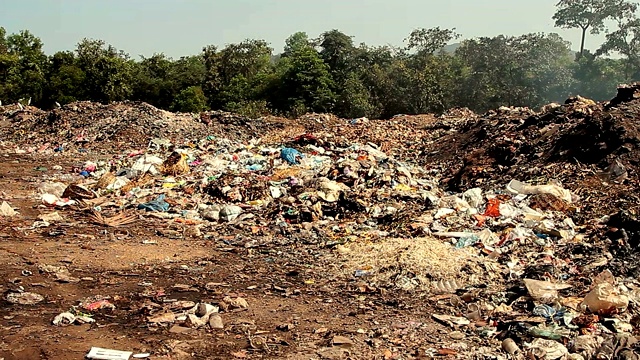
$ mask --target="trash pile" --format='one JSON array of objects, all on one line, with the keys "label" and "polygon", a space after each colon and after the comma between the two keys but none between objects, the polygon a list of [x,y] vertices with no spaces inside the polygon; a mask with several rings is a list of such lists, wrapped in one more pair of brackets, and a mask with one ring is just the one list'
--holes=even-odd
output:
[{"label": "trash pile", "polygon": [[98,103],[84,101],[74,103],[46,112],[30,107],[23,110],[14,109],[7,105],[3,116],[5,120],[10,122],[12,126],[4,129],[3,138],[19,142],[29,142],[33,145],[47,145],[59,152],[67,148],[81,148],[92,142],[101,142],[108,143],[114,146],[123,143],[132,146],[146,144],[151,133],[157,136],[165,136],[169,135],[187,139],[192,135],[201,133],[203,126],[198,127],[191,114],[175,114],[158,109],[148,104],[137,102],[124,102],[105,105]]},{"label": "trash pile", "polygon": [[[44,137],[54,146],[30,152],[73,152],[64,142],[80,143],[92,152],[65,173],[49,177],[39,188],[39,199],[46,208],[104,227],[121,227],[140,221],[164,224],[157,229],[160,236],[219,239],[229,246],[253,248],[291,244],[313,244],[330,250],[337,256],[345,283],[363,293],[393,291],[426,293],[433,305],[432,319],[452,328],[457,336],[471,337],[490,347],[483,351],[497,357],[548,359],[638,359],[634,334],[639,331],[640,273],[640,221],[638,217],[638,167],[640,163],[640,133],[636,120],[640,115],[640,85],[620,86],[618,97],[603,105],[577,96],[562,104],[551,104],[536,112],[527,108],[502,108],[480,116],[465,109],[454,109],[441,116],[398,116],[390,120],[342,119],[315,113],[295,121],[273,118],[251,119],[224,112],[209,112],[198,115],[171,114],[137,102],[102,105],[78,102],[50,112],[14,111],[7,118],[17,126],[4,130],[16,144]],[[146,321],[176,328],[223,328],[218,306],[206,303],[182,302],[164,306],[149,302]],[[93,320],[82,311],[70,310],[53,319],[58,326]],[[32,229],[46,231],[53,217],[39,220]],[[19,216],[8,203],[1,204],[2,216]],[[226,306],[246,309],[246,301],[225,299]],[[106,148],[111,141],[121,144],[116,148]],[[102,114],[99,119],[88,115],[94,111]],[[451,351],[464,352],[453,343]]]}]

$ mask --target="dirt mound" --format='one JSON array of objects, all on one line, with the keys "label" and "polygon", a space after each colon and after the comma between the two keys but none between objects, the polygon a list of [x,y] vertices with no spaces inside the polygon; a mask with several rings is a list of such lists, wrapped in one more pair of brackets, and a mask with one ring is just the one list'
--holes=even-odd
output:
[{"label": "dirt mound", "polygon": [[28,109],[13,111],[5,117],[13,125],[2,132],[5,138],[18,142],[31,142],[35,143],[47,142],[58,145],[67,144],[82,144],[92,142],[106,142],[131,146],[139,146],[143,144],[147,144],[150,138],[172,136],[191,137],[201,134],[205,126],[193,120],[192,116],[188,114],[173,114],[156,108],[148,104],[136,102],[128,102],[114,103],[106,105],[92,102],[75,102],[47,112]]},{"label": "dirt mound", "polygon": [[[450,188],[460,190],[496,180],[504,181],[506,177],[516,177],[527,181],[553,175],[546,171],[560,166],[575,180],[580,168],[587,168],[594,172],[604,172],[616,161],[629,169],[629,176],[635,175],[640,153],[640,133],[636,120],[640,115],[640,100],[628,95],[630,86],[620,87],[620,95],[608,103],[601,104],[579,97],[568,99],[564,105],[550,105],[537,112],[526,109],[503,108],[486,114],[476,120],[464,123],[436,142],[425,144],[421,151],[421,164],[447,164],[448,172],[444,177]],[[637,92],[640,88],[637,84],[633,89]],[[562,172],[555,175],[563,177]]]}]

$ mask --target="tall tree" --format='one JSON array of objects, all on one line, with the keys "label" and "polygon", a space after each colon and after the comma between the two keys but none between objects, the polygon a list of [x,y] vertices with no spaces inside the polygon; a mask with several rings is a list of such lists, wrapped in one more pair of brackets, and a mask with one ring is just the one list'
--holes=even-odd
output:
[{"label": "tall tree", "polygon": [[406,50],[417,50],[418,53],[427,54],[433,54],[442,49],[451,41],[460,37],[460,35],[455,32],[455,29],[442,29],[438,27],[426,29],[424,28],[419,28],[412,31],[408,38],[404,39],[407,43]]},{"label": "tall tree", "polygon": [[249,39],[240,43],[227,45],[223,50],[219,51],[213,46],[206,47],[203,52],[206,69],[205,94],[209,99],[211,108],[230,109],[245,100],[251,100],[262,86],[261,82],[264,74],[270,72],[272,50],[264,40],[257,40]]},{"label": "tall tree", "polygon": [[638,80],[640,73],[640,19],[633,18],[626,21],[620,21],[617,30],[606,35],[606,40],[597,51],[595,55],[606,55],[616,52],[624,56],[625,64],[625,72],[628,80]]},{"label": "tall tree", "polygon": [[167,108],[172,104],[178,90],[172,82],[171,75],[171,71],[173,63],[171,59],[162,54],[155,54],[149,58],[142,57],[141,61],[134,66],[132,97],[136,100],[144,101],[158,107]]},{"label": "tall tree", "polygon": [[597,101],[605,101],[611,99],[615,94],[617,85],[629,81],[625,71],[627,63],[624,59],[618,59],[603,57],[597,57],[585,50],[585,54],[575,63],[573,76],[576,83],[573,92]]},{"label": "tall tree", "polygon": [[125,100],[132,94],[132,64],[129,60],[127,54],[100,40],[83,39],[77,46],[76,50],[78,67],[85,73],[85,80],[83,86],[86,92],[88,99],[96,101],[107,102]]},{"label": "tall tree", "polygon": [[9,80],[14,86],[10,96],[11,100],[28,99],[32,99],[33,103],[40,105],[42,100],[46,85],[46,79],[45,75],[47,64],[47,57],[42,49],[43,45],[42,41],[28,31],[24,30],[21,32],[8,36],[6,40],[6,46],[9,54],[14,55],[14,59],[17,59],[15,71]]},{"label": "tall tree", "polygon": [[556,4],[557,9],[553,17],[556,27],[567,28],[579,28],[582,32],[581,36],[580,57],[584,54],[586,34],[588,30],[591,34],[598,34],[605,29],[605,20],[610,19],[619,20],[633,15],[637,8],[637,4],[626,0],[561,0]]},{"label": "tall tree", "polygon": [[82,88],[85,81],[85,74],[77,64],[76,58],[73,52],[65,51],[67,52],[56,52],[50,59],[50,63],[49,70],[47,75],[48,81],[46,101],[47,105],[50,106],[57,102],[58,103],[64,104],[78,100],[86,99],[86,95]]},{"label": "tall tree", "polygon": [[289,113],[293,115],[300,115],[308,111],[328,112],[332,109],[335,103],[334,83],[328,65],[324,63],[316,49],[310,44],[297,43],[297,46],[291,47],[291,52],[281,59],[276,65],[277,78],[272,78],[270,86],[272,92],[267,96],[275,108]]},{"label": "tall tree", "polygon": [[296,51],[298,51],[303,48],[312,46],[311,41],[308,36],[306,32],[297,32],[289,36],[285,41],[285,45],[283,55],[284,57],[289,56]]},{"label": "tall tree", "polygon": [[[368,106],[366,103],[368,98],[367,90],[361,82],[361,74],[355,61],[356,49],[353,44],[352,37],[341,32],[338,30],[335,29],[322,33],[316,42],[320,49],[319,54],[325,64],[329,66],[331,77],[334,85],[332,90],[336,95],[336,102],[333,110],[342,116],[363,116],[363,113]],[[356,110],[351,102],[359,102],[358,108],[361,110]]]},{"label": "tall tree", "polygon": [[478,111],[484,111],[504,105],[511,106],[536,106],[566,98],[573,84],[572,71],[572,59],[568,43],[556,34],[528,34],[517,37],[498,36],[493,38],[483,38],[467,40],[456,50],[456,56],[459,56],[468,68],[466,76],[461,79],[462,86],[460,92],[464,95],[460,100],[460,104]]}]

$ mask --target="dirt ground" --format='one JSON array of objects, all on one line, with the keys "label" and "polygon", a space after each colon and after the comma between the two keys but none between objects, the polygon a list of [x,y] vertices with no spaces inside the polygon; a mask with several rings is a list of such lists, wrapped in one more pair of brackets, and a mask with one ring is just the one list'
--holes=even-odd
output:
[{"label": "dirt ground", "polygon": [[[431,315],[435,312],[455,314],[449,297],[430,298],[372,290],[344,277],[334,248],[296,242],[276,242],[258,247],[235,246],[233,241],[210,234],[197,238],[184,233],[163,231],[165,220],[148,217],[130,226],[116,229],[92,225],[74,211],[59,211],[66,221],[47,227],[31,229],[38,215],[54,211],[44,207],[35,194],[42,177],[55,173],[54,164],[64,167],[81,160],[77,157],[40,158],[34,155],[14,155],[4,151],[0,165],[1,201],[6,200],[21,213],[13,218],[0,219],[0,273],[2,294],[19,289],[44,295],[45,300],[35,305],[11,304],[3,299],[0,309],[0,359],[81,359],[93,346],[151,354],[149,359],[392,359],[465,357],[464,352],[476,352],[483,342],[467,329],[451,335],[455,329],[435,321]],[[221,311],[224,330],[191,329],[166,325],[152,326],[147,320],[150,310],[181,300],[217,303],[227,296],[247,299],[248,309]],[[60,327],[52,325],[53,318],[89,297],[106,296],[116,309],[94,311],[95,323]],[[74,279],[68,283],[40,270],[43,265],[66,266]],[[47,171],[35,170],[41,166],[47,167]]]},{"label": "dirt ground", "polygon": [[[541,109],[503,108],[480,115],[461,108],[440,116],[404,116],[389,120],[341,119],[325,114],[309,114],[297,120],[270,118],[251,119],[231,113],[171,114],[142,103],[99,104],[80,102],[49,111],[11,106],[0,108],[0,215],[0,243],[0,359],[81,359],[94,347],[128,351],[148,359],[502,359],[523,357],[534,359],[640,359],[640,219],[640,126],[640,83],[621,88],[611,103],[598,103],[578,97]],[[161,172],[152,174],[146,155],[158,158]],[[105,221],[110,216],[131,221],[123,226]],[[586,307],[602,291],[607,301]],[[63,314],[75,324],[53,324]],[[43,193],[56,204],[55,208],[44,205]],[[20,296],[40,300],[27,305]],[[79,202],[66,207],[67,197]],[[140,210],[155,205],[153,213]]]}]

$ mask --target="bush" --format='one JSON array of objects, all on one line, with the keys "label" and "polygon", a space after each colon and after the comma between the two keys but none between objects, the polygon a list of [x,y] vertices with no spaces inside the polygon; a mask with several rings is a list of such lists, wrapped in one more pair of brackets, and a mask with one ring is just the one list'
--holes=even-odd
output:
[{"label": "bush", "polygon": [[249,101],[243,101],[236,103],[227,103],[226,110],[251,118],[258,118],[264,116],[271,115],[271,112],[268,107],[266,101],[262,100],[253,100]]}]

